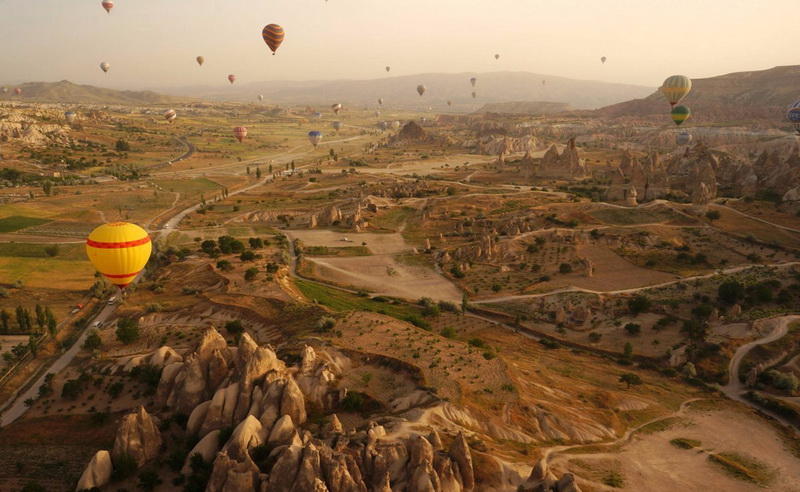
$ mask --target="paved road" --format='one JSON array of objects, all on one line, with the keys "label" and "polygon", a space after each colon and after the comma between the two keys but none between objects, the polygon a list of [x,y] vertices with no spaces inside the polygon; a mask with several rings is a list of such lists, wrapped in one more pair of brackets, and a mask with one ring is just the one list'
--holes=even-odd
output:
[{"label": "paved road", "polygon": [[[28,398],[37,399],[39,388],[44,382],[46,375],[50,373],[57,373],[67,367],[81,349],[85,339],[90,331],[89,329],[85,329],[76,342],[55,361],[29,388],[15,399],[13,404],[4,411],[0,417],[0,427],[10,424],[20,417],[28,408],[25,402]],[[117,304],[112,305],[106,305],[94,319],[93,323],[98,321],[103,322],[107,321],[116,310]]]}]

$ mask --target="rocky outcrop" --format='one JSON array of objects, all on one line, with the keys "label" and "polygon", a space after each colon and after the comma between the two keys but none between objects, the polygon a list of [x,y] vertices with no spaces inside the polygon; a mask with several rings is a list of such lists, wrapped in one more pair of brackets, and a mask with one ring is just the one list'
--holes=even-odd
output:
[{"label": "rocky outcrop", "polygon": [[79,479],[76,489],[76,491],[81,491],[104,487],[110,480],[112,475],[113,467],[110,453],[105,450],[101,450],[94,455]]},{"label": "rocky outcrop", "polygon": [[579,178],[587,175],[587,170],[583,161],[580,157],[575,143],[575,139],[571,138],[568,142],[566,148],[559,154],[557,147],[553,145],[549,148],[540,161],[538,169],[535,172],[536,176],[550,178]]},{"label": "rocky outcrop", "polygon": [[525,482],[518,487],[518,492],[582,492],[575,481],[574,476],[570,473],[566,473],[559,479],[549,471],[545,460],[540,460],[533,468],[529,476]]},{"label": "rocky outcrop", "polygon": [[158,455],[162,442],[160,431],[153,417],[145,410],[143,406],[139,406],[137,410],[123,417],[115,438],[112,455],[115,461],[127,457],[134,460],[139,467],[153,459]]}]

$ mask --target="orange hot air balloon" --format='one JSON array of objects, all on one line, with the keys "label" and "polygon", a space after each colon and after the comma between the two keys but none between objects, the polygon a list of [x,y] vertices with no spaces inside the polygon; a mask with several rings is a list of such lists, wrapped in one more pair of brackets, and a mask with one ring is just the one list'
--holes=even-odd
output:
[{"label": "orange hot air balloon", "polygon": [[114,6],[114,2],[111,0],[103,0],[101,3],[102,6],[106,11],[109,14]]},{"label": "orange hot air balloon", "polygon": [[23,91],[21,88],[15,88],[14,91],[16,95],[21,95]]},{"label": "orange hot air balloon", "polygon": [[240,126],[239,127],[235,127],[233,131],[235,136],[240,143],[242,142],[247,135],[248,132],[246,127]]},{"label": "orange hot air balloon", "polygon": [[279,24],[267,24],[262,31],[262,38],[275,56],[275,53],[282,43],[285,37],[284,29]]},{"label": "orange hot air balloon", "polygon": [[232,85],[235,82],[236,78],[237,77],[233,74],[231,74],[227,77],[229,81]]},{"label": "orange hot air balloon", "polygon": [[133,281],[146,265],[152,251],[152,242],[146,231],[137,225],[125,222],[115,222],[101,225],[92,231],[86,242],[86,252],[89,259],[96,269],[112,283],[123,289]]}]

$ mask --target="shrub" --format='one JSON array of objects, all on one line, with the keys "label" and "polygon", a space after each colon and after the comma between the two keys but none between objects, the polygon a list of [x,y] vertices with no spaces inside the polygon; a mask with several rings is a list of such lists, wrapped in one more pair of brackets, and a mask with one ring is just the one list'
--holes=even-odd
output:
[{"label": "shrub", "polygon": [[317,331],[324,332],[328,332],[332,330],[336,325],[336,321],[334,318],[327,316],[323,316],[317,321],[316,326]]},{"label": "shrub", "polygon": [[117,327],[115,331],[116,336],[119,341],[126,345],[132,343],[138,339],[140,335],[138,322],[139,321],[131,318],[121,318],[117,323]]},{"label": "shrub", "polygon": [[446,327],[441,331],[441,335],[446,338],[452,339],[456,338],[456,331],[454,328],[450,327]]},{"label": "shrub", "polygon": [[636,314],[642,313],[647,310],[651,307],[651,301],[645,296],[641,295],[637,295],[628,300],[628,307],[631,313]]},{"label": "shrub", "polygon": [[225,323],[224,327],[227,332],[231,335],[237,338],[245,331],[242,322],[239,320],[232,320]]},{"label": "shrub", "polygon": [[633,323],[627,323],[624,327],[624,328],[628,335],[632,336],[639,335],[641,332],[641,327],[639,324]]},{"label": "shrub", "polygon": [[571,265],[567,263],[561,263],[559,267],[559,272],[563,274],[572,273],[573,269]]},{"label": "shrub", "polygon": [[102,342],[100,337],[96,330],[91,330],[87,336],[83,345],[83,349],[91,351],[95,350],[100,348]]},{"label": "shrub", "polygon": [[254,280],[259,272],[259,271],[256,267],[251,267],[245,271],[244,278],[246,281],[250,281]]}]

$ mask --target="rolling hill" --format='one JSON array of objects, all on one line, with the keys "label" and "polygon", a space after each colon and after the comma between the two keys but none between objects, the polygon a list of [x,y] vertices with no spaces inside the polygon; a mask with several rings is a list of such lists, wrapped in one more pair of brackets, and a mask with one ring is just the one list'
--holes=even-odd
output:
[{"label": "rolling hill", "polygon": [[[739,72],[707,78],[693,79],[693,87],[691,92],[681,103],[690,107],[692,111],[692,121],[705,122],[739,122],[757,120],[770,120],[779,121],[784,118],[785,108],[800,96],[800,66],[779,66],[767,70]],[[657,91],[643,99],[636,99],[605,107],[593,112],[599,117],[609,117],[664,118],[670,107],[661,94]]]},{"label": "rolling hill", "polygon": [[[493,72],[480,74],[470,73],[450,74],[434,73],[366,80],[306,81],[281,81],[242,83],[222,88],[188,87],[163,91],[177,95],[186,95],[218,100],[252,101],[258,94],[264,94],[265,102],[281,104],[300,104],[329,105],[335,102],[353,106],[376,106],[377,98],[382,97],[387,105],[397,108],[422,109],[431,106],[438,110],[447,109],[446,101],[453,101],[452,111],[473,112],[488,103],[504,103],[518,101],[535,101],[564,103],[575,109],[594,109],[637,97],[643,97],[653,91],[650,87],[580,80],[523,72]],[[416,92],[417,84],[424,84],[428,89],[422,98]],[[477,86],[473,89],[469,82],[470,76],[478,79]],[[470,95],[474,89],[478,96],[475,100]]]},{"label": "rolling hill", "polygon": [[18,100],[28,102],[57,103],[94,104],[111,105],[136,105],[169,104],[180,102],[186,102],[186,98],[177,98],[173,96],[167,96],[150,91],[123,91],[76,84],[68,81],[64,80],[57,82],[30,82],[14,87],[20,87],[24,90],[21,96],[15,96],[11,90],[6,94],[0,93],[0,100]]}]

